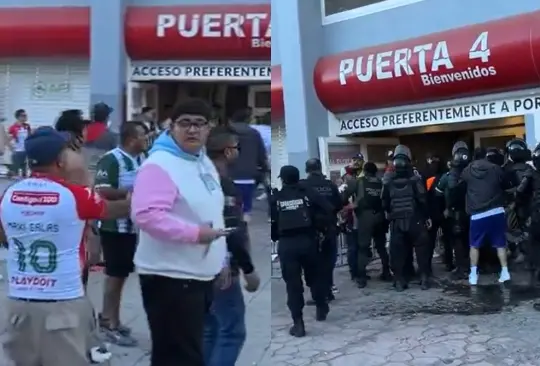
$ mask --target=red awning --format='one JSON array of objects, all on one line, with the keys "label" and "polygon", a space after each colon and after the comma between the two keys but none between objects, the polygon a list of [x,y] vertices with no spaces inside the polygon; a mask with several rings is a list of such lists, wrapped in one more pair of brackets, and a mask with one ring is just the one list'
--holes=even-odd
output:
[{"label": "red awning", "polygon": [[125,24],[125,39],[127,54],[134,60],[228,60],[269,60],[271,53],[271,28],[270,24],[271,14],[269,3],[261,5],[225,5],[128,7],[126,15]]},{"label": "red awning", "polygon": [[315,89],[320,100],[327,109],[335,113],[341,113],[405,105],[522,89],[540,86],[540,10],[485,23],[468,26],[404,41],[323,57],[317,62],[314,74]]},{"label": "red awning", "polygon": [[283,90],[281,74],[281,66],[272,66],[271,71],[271,113],[272,121],[276,121],[284,119],[284,109]]},{"label": "red awning", "polygon": [[23,8],[0,8],[0,57],[88,57],[90,48],[90,12],[88,7],[25,7]]}]

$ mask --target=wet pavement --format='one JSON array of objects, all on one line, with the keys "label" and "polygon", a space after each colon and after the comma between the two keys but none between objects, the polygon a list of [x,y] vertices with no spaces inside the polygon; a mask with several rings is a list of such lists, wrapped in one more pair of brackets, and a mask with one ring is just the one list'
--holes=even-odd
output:
[{"label": "wet pavement", "polygon": [[[263,365],[262,360],[270,345],[270,309],[271,297],[270,274],[270,249],[269,228],[265,214],[264,207],[257,207],[258,210],[250,227],[252,242],[252,255],[256,266],[261,277],[261,289],[254,294],[244,293],[247,310],[246,318],[248,338],[236,366],[242,366]],[[128,280],[122,304],[122,312],[123,322],[133,329],[133,335],[139,342],[139,346],[134,348],[127,348],[113,347],[113,358],[108,366],[149,366],[149,358],[150,344],[147,324],[141,301],[138,281],[136,276],[132,275]],[[96,309],[101,309],[103,275],[97,271],[91,274],[89,285],[89,294]],[[3,304],[6,298],[6,282],[0,280],[0,309],[4,308]],[[0,366],[11,366],[0,348]],[[2,260],[6,253],[0,251],[0,274],[5,274],[5,266]],[[0,312],[0,337],[5,325],[5,312]],[[0,190],[3,184],[0,179]],[[257,202],[257,206],[263,205]]]},{"label": "wet pavement", "polygon": [[326,322],[318,323],[314,321],[314,308],[307,307],[305,312],[306,328],[308,333],[305,338],[294,338],[288,335],[290,321],[284,298],[284,284],[279,280],[272,280],[272,340],[270,351],[274,366],[456,366],[529,366],[540,365],[540,313],[534,310],[533,303],[540,295],[540,289],[531,289],[525,286],[525,274],[514,276],[513,285],[501,287],[494,275],[481,276],[480,286],[472,291],[466,283],[454,283],[445,279],[448,274],[438,273],[439,279],[433,288],[427,291],[421,291],[418,285],[413,284],[409,290],[397,294],[390,284],[377,281],[377,271],[371,271],[373,279],[365,289],[357,289],[350,280],[347,268],[337,270],[336,283],[340,291]]}]

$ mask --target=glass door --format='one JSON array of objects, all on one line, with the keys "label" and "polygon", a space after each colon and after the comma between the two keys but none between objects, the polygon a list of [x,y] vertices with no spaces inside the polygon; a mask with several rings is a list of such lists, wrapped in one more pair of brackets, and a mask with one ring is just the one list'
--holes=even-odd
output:
[{"label": "glass door", "polygon": [[387,152],[394,149],[399,142],[399,138],[368,138],[354,137],[350,138],[334,137],[320,137],[318,142],[319,146],[319,154],[323,167],[323,171],[331,180],[335,181],[341,178],[344,172],[344,168],[352,162],[352,158],[359,153],[363,154],[365,161],[369,161],[374,163],[382,170],[386,162]]},{"label": "glass door", "polygon": [[515,126],[517,127],[512,127],[489,130],[477,131],[474,132],[474,141],[475,147],[481,147],[488,148],[492,147],[504,149],[508,141],[514,138],[525,138],[525,126]]},{"label": "glass door", "polygon": [[158,84],[138,82],[129,82],[127,89],[127,105],[126,116],[128,120],[137,119],[142,112],[142,108],[147,106],[155,108],[157,110],[159,107],[159,91]]}]

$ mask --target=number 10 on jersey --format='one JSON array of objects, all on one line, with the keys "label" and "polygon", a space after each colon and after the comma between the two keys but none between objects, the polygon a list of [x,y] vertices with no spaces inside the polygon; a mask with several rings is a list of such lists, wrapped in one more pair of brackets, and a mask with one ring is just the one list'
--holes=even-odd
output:
[{"label": "number 10 on jersey", "polygon": [[46,240],[38,240],[34,241],[26,247],[24,243],[17,239],[12,239],[13,245],[15,246],[17,259],[18,269],[21,272],[25,272],[32,271],[39,274],[48,274],[52,273],[57,269],[58,263],[58,256],[56,244]]}]

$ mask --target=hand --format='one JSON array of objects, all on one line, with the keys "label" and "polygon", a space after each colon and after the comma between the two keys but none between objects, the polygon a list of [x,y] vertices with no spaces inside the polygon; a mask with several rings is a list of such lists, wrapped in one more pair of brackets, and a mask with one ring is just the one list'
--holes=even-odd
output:
[{"label": "hand", "polygon": [[254,269],[254,271],[248,274],[244,273],[245,287],[246,291],[250,292],[251,293],[257,291],[260,285],[260,278],[257,272]]},{"label": "hand", "polygon": [[427,219],[425,222],[426,227],[428,230],[432,228],[432,221],[431,219]]},{"label": "hand", "polygon": [[443,213],[443,214],[445,218],[450,218],[450,211],[449,209],[445,209]]},{"label": "hand", "polygon": [[198,238],[199,243],[204,244],[209,244],[211,243],[218,238],[222,236],[226,236],[226,232],[222,229],[214,229],[207,225],[201,225],[199,228],[199,240]]},{"label": "hand", "polygon": [[228,289],[231,286],[232,282],[232,274],[230,268],[231,267],[226,266],[228,267],[223,268],[218,276],[216,283],[219,289],[224,290]]}]

